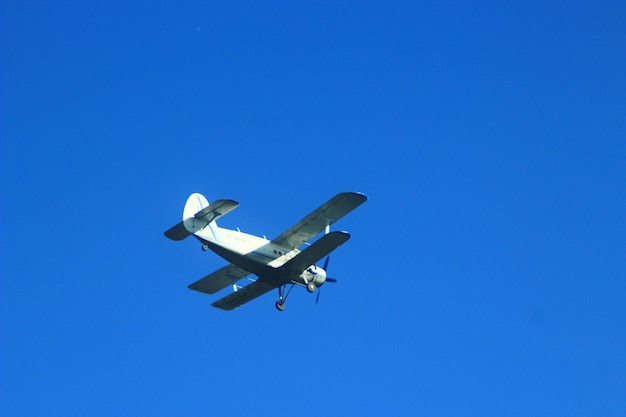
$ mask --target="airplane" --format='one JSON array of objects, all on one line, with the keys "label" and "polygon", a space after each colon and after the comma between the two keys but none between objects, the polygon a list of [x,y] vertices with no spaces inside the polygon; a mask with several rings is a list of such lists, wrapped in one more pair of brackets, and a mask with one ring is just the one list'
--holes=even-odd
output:
[{"label": "airplane", "polygon": [[[336,280],[327,276],[329,254],[349,239],[351,235],[342,231],[330,231],[330,226],[338,220],[365,202],[367,198],[363,193],[342,192],[332,198],[274,239],[270,240],[242,232],[219,227],[216,221],[239,206],[238,202],[228,199],[221,199],[210,204],[202,194],[194,193],[189,196],[183,209],[183,220],[163,233],[173,241],[180,241],[192,235],[201,242],[203,251],[211,250],[231,264],[226,266],[189,285],[190,289],[211,295],[231,285],[235,291],[215,302],[211,306],[224,310],[232,310],[274,289],[278,289],[278,300],[274,305],[280,312],[285,310],[285,302],[295,285],[304,287],[311,293],[317,292],[316,303],[319,299],[320,287],[326,282],[336,282]],[[244,286],[238,284],[244,277],[254,282]],[[324,235],[315,242],[309,241],[323,231]],[[315,264],[325,257],[323,268]],[[248,277],[255,274],[256,279]]]}]

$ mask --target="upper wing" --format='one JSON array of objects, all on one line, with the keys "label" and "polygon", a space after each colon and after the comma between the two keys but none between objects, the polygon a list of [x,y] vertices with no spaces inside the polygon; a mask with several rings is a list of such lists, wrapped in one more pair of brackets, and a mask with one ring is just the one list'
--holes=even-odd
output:
[{"label": "upper wing", "polygon": [[213,294],[226,287],[249,275],[250,272],[231,264],[216,271],[188,286],[190,289],[204,293]]},{"label": "upper wing", "polygon": [[224,310],[232,310],[266,293],[277,287],[278,286],[259,280],[247,286],[213,303],[212,306]]},{"label": "upper wing", "polygon": [[304,218],[299,222],[276,238],[271,242],[284,248],[294,249],[301,246],[329,226],[366,201],[367,197],[364,194],[351,192],[344,192],[337,195]]}]

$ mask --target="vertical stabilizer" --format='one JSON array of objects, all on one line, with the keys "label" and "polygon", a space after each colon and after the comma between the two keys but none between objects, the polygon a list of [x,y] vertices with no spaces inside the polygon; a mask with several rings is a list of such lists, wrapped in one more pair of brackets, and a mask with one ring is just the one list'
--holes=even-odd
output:
[{"label": "vertical stabilizer", "polygon": [[201,240],[212,242],[219,240],[220,229],[217,225],[216,220],[226,214],[238,207],[239,203],[233,200],[227,199],[222,199],[215,201],[210,205],[206,198],[202,194],[194,193],[187,199],[183,212],[183,220],[165,232],[165,236],[173,240],[182,240],[193,234]]},{"label": "vertical stabilizer", "polygon": [[203,195],[199,193],[193,193],[188,198],[183,211],[183,223],[186,230],[202,238],[211,241],[218,240],[219,228],[214,220],[210,222],[206,217],[197,217],[195,216],[209,206],[209,203]]}]

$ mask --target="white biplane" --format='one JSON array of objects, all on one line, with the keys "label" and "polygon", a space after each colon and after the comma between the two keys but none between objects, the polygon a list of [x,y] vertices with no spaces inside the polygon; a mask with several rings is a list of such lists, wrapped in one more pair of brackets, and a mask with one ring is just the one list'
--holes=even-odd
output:
[{"label": "white biplane", "polygon": [[[209,294],[213,294],[231,285],[235,291],[211,305],[224,310],[232,310],[276,288],[279,295],[275,306],[280,311],[284,311],[286,299],[295,285],[304,286],[311,294],[317,290],[319,300],[319,288],[326,282],[336,282],[334,278],[327,277],[328,255],[351,237],[347,232],[336,231],[330,232],[331,225],[366,201],[367,197],[362,193],[342,192],[334,197],[273,240],[219,227],[215,221],[239,206],[238,202],[227,199],[218,200],[210,205],[203,195],[195,193],[189,197],[183,211],[183,220],[165,232],[165,236],[173,240],[182,240],[192,235],[201,242],[203,250],[211,250],[231,263],[188,286],[190,289]],[[257,276],[256,280],[249,278],[253,282],[245,286],[239,286],[238,282],[252,274]],[[322,237],[313,243],[308,242],[322,231],[326,232]],[[327,257],[323,268],[314,264],[325,257]]]}]

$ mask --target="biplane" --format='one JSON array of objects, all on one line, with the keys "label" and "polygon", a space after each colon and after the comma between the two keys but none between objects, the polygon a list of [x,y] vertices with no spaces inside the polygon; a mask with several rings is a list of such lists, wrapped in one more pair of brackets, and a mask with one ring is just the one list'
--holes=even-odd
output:
[{"label": "biplane", "polygon": [[[201,242],[204,252],[209,249],[230,263],[226,266],[189,285],[190,289],[211,295],[231,285],[234,291],[211,305],[223,310],[232,310],[274,289],[278,289],[278,299],[274,305],[280,311],[284,311],[286,300],[294,286],[304,287],[311,293],[317,292],[316,303],[319,299],[320,287],[327,282],[337,282],[327,275],[329,254],[351,238],[347,232],[330,230],[331,225],[366,201],[367,197],[363,193],[343,192],[335,196],[274,239],[270,240],[235,230],[218,227],[217,220],[238,207],[239,203],[229,199],[221,199],[210,204],[202,194],[194,193],[188,198],[183,211],[183,220],[165,232],[165,236],[176,241],[182,240],[192,235]],[[323,232],[323,236],[314,242],[310,240]],[[315,264],[326,257],[323,267]],[[247,285],[239,285],[248,281]]]}]

